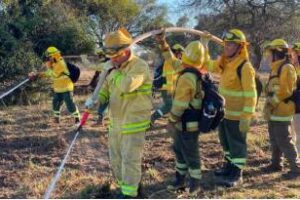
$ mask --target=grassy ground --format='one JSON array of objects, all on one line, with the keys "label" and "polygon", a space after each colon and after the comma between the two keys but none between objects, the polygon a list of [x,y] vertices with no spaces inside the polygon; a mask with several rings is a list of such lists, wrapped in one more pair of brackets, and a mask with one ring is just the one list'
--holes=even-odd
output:
[{"label": "grassy ground", "polygon": [[[15,107],[0,108],[0,198],[42,198],[46,189],[57,169],[74,135],[73,119],[64,112],[60,126],[51,123],[51,101],[46,101],[34,106],[13,106]],[[281,173],[265,174],[260,169],[269,163],[270,155],[266,124],[259,113],[262,109],[262,102],[260,102],[257,115],[248,137],[249,151],[248,167],[245,169],[244,184],[236,188],[228,189],[216,186],[212,171],[222,165],[222,151],[216,133],[202,135],[199,139],[203,173],[202,187],[203,191],[199,193],[198,198],[300,198],[300,180],[288,181],[281,179]],[[117,193],[111,173],[107,147],[107,131],[105,127],[94,126],[91,119],[79,136],[61,177],[51,198],[114,198]],[[166,192],[166,185],[173,179],[174,169],[174,156],[171,149],[172,140],[166,136],[164,127],[167,122],[165,118],[157,122],[159,127],[154,130],[147,132],[147,141],[145,145],[143,162],[142,166],[143,172],[142,182],[144,187],[143,192],[145,197],[158,198],[188,198],[187,194],[183,192],[174,194]],[[75,99],[78,104],[82,105],[87,96],[85,91],[82,87],[77,89]],[[79,85],[86,84],[83,80]]]}]

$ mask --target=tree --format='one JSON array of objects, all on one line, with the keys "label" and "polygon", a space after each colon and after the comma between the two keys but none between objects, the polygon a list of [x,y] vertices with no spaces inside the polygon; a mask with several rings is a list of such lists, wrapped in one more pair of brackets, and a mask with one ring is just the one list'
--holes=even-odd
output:
[{"label": "tree", "polygon": [[300,35],[299,26],[295,26],[299,20],[300,10],[300,2],[297,0],[238,0],[185,0],[182,6],[186,8],[197,8],[199,11],[198,23],[195,28],[206,29],[215,34],[220,35],[226,30],[235,27],[241,29],[246,33],[251,44],[252,53],[252,57],[254,60],[254,64],[258,69],[262,56],[262,44],[270,40],[283,37],[293,43]]}]

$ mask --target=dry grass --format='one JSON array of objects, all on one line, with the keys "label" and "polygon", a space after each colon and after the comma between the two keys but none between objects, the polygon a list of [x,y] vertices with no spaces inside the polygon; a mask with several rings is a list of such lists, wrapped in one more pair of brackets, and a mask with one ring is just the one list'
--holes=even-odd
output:
[{"label": "dry grass", "polygon": [[[63,157],[74,134],[73,119],[64,114],[61,124],[57,126],[51,122],[50,101],[33,106],[17,106],[0,109],[0,198],[42,198],[46,189]],[[248,166],[245,171],[244,184],[238,187],[229,189],[216,186],[214,177],[212,173],[214,169],[222,165],[222,150],[216,133],[201,135],[200,139],[200,148],[203,173],[203,191],[196,197],[201,198],[300,198],[300,180],[288,181],[281,179],[281,173],[263,174],[261,168],[269,163],[270,156],[266,124],[259,114],[248,136],[249,152]],[[93,126],[90,120],[79,137],[53,194],[52,198],[114,198],[117,192],[112,176],[109,164],[107,145],[107,130],[103,127]],[[165,191],[166,186],[174,176],[174,156],[171,149],[172,140],[166,136],[163,126],[167,123],[165,118],[158,122],[162,127],[147,133],[143,162],[143,192],[146,197],[157,198],[189,198],[185,192],[171,193]],[[81,89],[76,96],[76,100],[81,106],[87,94]],[[258,111],[262,110],[262,102],[259,103]]]}]

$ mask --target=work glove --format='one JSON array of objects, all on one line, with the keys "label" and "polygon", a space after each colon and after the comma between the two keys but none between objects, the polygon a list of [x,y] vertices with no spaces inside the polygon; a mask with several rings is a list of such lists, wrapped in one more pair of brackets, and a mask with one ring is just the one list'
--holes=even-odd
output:
[{"label": "work glove", "polygon": [[166,40],[165,33],[165,29],[161,29],[161,33],[160,33],[156,35],[155,34],[155,39],[156,41],[159,45],[162,50],[165,50],[169,48],[168,44]]},{"label": "work glove", "polygon": [[28,78],[31,80],[36,80],[37,76],[38,78],[38,73],[34,72],[30,72],[28,75]]},{"label": "work glove", "polygon": [[272,98],[267,98],[267,103],[269,104],[274,108],[276,108],[278,106],[279,102],[280,101],[276,98],[276,94],[275,96],[274,94]]},{"label": "work glove", "polygon": [[96,102],[93,101],[92,97],[90,97],[86,100],[85,105],[85,107],[88,109],[94,108],[93,107]]},{"label": "work glove", "polygon": [[205,34],[205,36],[201,36],[200,41],[206,49],[207,47],[208,49],[208,44],[212,37],[212,34],[211,33],[207,31],[203,31]]},{"label": "work glove", "polygon": [[273,107],[268,100],[267,98],[263,111],[264,119],[267,121],[269,121],[271,117],[271,112],[272,114]]},{"label": "work glove", "polygon": [[241,119],[239,122],[239,128],[240,132],[245,133],[247,133],[249,131],[250,127],[251,120],[245,119]]}]

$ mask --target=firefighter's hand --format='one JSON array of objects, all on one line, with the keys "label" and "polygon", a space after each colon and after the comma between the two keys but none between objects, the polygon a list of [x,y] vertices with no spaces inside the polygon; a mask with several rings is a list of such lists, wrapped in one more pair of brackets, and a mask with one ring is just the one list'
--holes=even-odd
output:
[{"label": "firefighter's hand", "polygon": [[93,107],[95,103],[92,98],[93,97],[89,97],[86,101],[85,103],[85,107],[88,109],[94,108]]},{"label": "firefighter's hand", "polygon": [[207,31],[202,31],[206,34],[203,36],[202,35],[200,41],[206,49],[207,47],[208,49],[208,44],[212,37],[212,34],[211,33]]},{"label": "firefighter's hand", "polygon": [[272,107],[272,108],[276,108],[278,106],[279,102],[275,95],[271,98],[267,98],[266,103],[268,105]]},{"label": "firefighter's hand", "polygon": [[28,78],[31,80],[35,80],[38,76],[38,73],[36,72],[31,72],[28,74]]},{"label": "firefighter's hand", "polygon": [[245,119],[241,119],[239,123],[239,128],[240,132],[245,133],[247,133],[249,131],[250,127],[251,120]]},{"label": "firefighter's hand", "polygon": [[161,29],[161,32],[153,37],[155,38],[155,39],[158,44],[162,46],[166,46],[167,45],[165,33],[165,29]]}]

